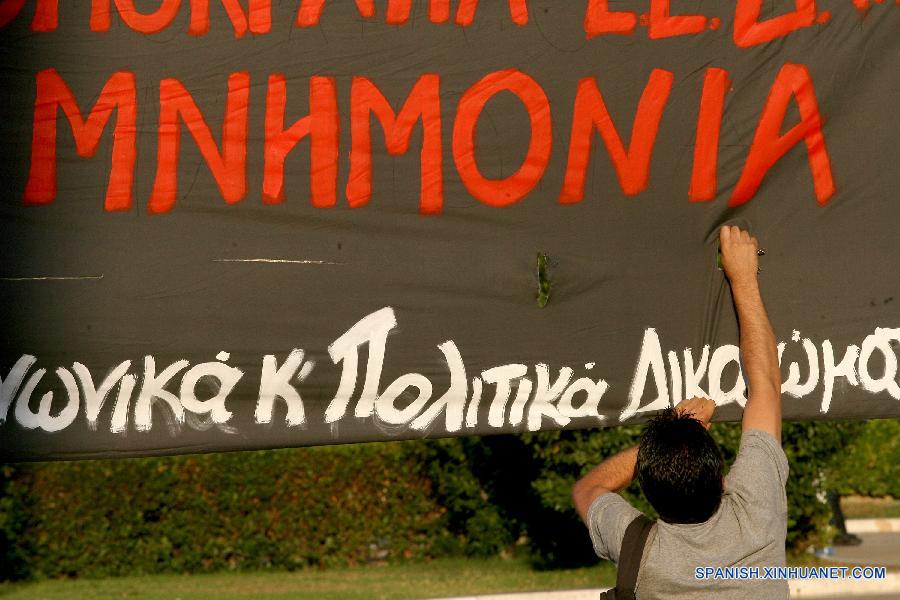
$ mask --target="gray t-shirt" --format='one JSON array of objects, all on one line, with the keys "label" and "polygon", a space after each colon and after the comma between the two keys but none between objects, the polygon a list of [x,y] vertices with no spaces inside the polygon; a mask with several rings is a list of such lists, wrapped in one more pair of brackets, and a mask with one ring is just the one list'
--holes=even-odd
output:
[{"label": "gray t-shirt", "polygon": [[[725,490],[720,507],[708,521],[697,524],[672,524],[658,521],[649,534],[643,556],[636,588],[636,600],[661,598],[688,599],[714,598],[725,600],[789,599],[787,581],[771,579],[701,579],[696,576],[697,567],[758,567],[761,576],[764,567],[785,567],[785,543],[787,523],[787,505],[785,487],[788,471],[787,459],[779,443],[768,433],[756,429],[743,432],[738,454],[725,480]],[[590,507],[587,519],[590,534],[597,556],[617,562],[623,537],[628,524],[641,513],[617,494],[609,493],[597,498]]]}]

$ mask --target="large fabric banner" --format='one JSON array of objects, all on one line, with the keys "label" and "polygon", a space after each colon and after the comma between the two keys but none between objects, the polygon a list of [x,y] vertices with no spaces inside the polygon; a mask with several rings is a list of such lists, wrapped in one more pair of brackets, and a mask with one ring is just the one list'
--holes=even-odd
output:
[{"label": "large fabric banner", "polygon": [[5,461],[144,455],[607,426],[637,422],[687,396],[708,395],[719,403],[718,419],[739,419],[746,392],[729,287],[717,265],[717,228],[726,223],[748,227],[763,247],[761,286],[780,343],[785,415],[793,420],[900,416],[900,162],[900,40],[898,3],[892,0],[481,0],[0,0],[2,213],[0,285],[4,331],[0,363],[0,445]]}]

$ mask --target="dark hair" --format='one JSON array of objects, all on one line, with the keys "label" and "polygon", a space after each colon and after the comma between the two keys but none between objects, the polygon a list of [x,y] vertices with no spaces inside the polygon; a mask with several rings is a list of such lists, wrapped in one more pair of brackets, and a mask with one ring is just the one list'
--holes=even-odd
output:
[{"label": "dark hair", "polygon": [[641,438],[636,467],[636,474],[645,496],[663,521],[671,523],[700,523],[709,519],[719,507],[723,491],[723,481],[724,459],[718,446],[704,426],[690,414],[683,415],[670,408],[650,420]]}]

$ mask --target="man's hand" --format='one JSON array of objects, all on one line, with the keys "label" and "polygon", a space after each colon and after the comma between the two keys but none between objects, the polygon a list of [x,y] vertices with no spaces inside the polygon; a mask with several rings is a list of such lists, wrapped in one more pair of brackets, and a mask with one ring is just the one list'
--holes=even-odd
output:
[{"label": "man's hand", "polygon": [[676,412],[683,415],[690,415],[701,423],[706,429],[710,429],[711,420],[716,407],[715,402],[708,398],[695,397],[681,401],[675,408]]},{"label": "man's hand", "polygon": [[748,232],[733,226],[723,226],[720,230],[720,245],[722,256],[722,265],[726,275],[733,286],[756,281],[758,270],[758,243],[755,237],[750,236]]}]

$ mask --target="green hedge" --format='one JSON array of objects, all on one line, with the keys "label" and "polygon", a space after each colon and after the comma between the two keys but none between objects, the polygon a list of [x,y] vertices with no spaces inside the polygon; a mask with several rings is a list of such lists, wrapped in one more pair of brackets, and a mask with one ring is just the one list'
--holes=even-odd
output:
[{"label": "green hedge", "polygon": [[445,534],[444,509],[434,501],[429,481],[400,444],[367,445],[129,460],[112,460],[26,465],[7,469],[1,526],[6,547],[4,577],[99,576],[168,572],[199,572],[226,569],[295,568],[322,565],[363,563],[367,561],[428,555]]}]

